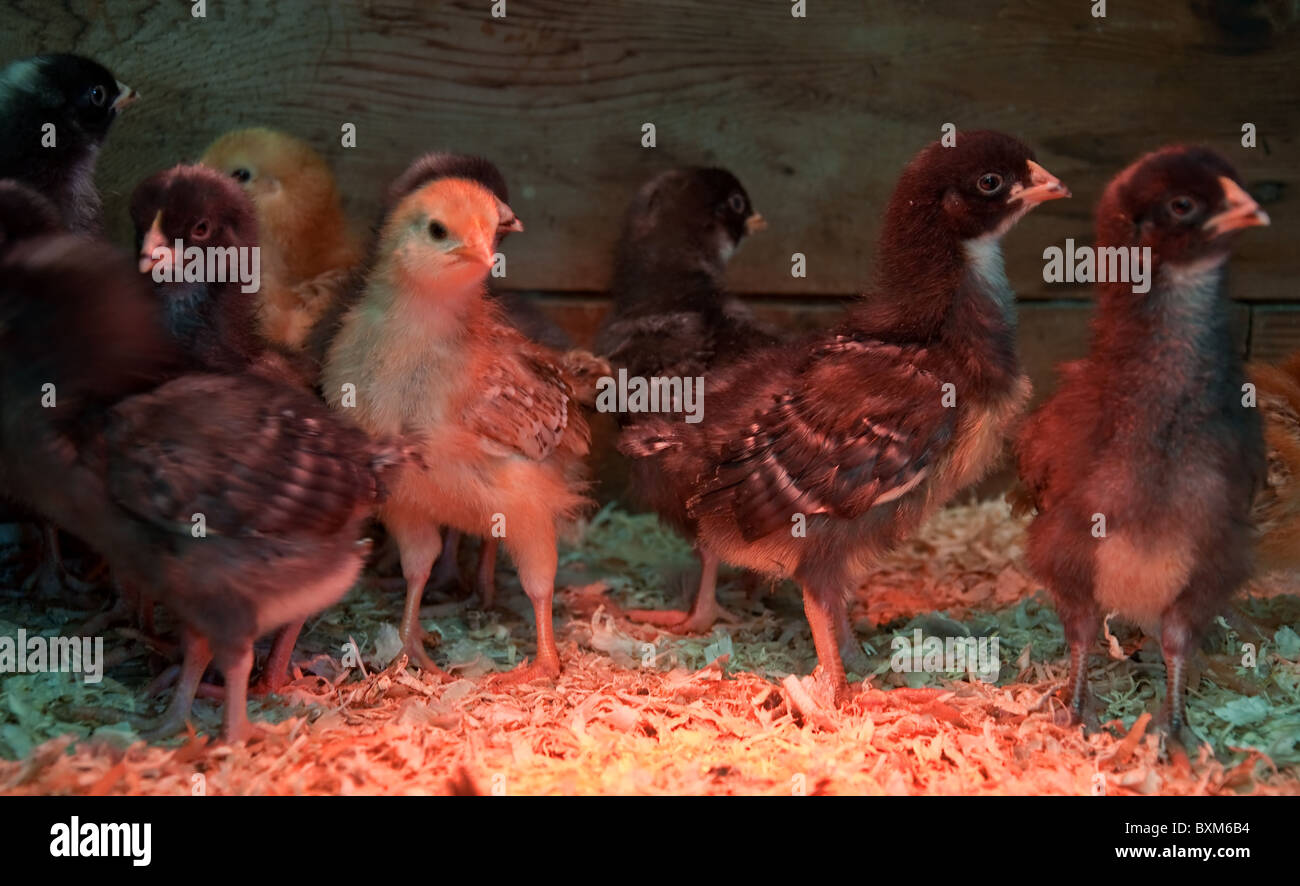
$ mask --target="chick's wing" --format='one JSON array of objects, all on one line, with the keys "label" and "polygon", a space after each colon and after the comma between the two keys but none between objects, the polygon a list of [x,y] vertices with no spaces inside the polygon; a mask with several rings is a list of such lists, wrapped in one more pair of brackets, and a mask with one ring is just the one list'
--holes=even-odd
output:
[{"label": "chick's wing", "polygon": [[368,441],[360,431],[343,426],[303,394],[252,376],[187,376],[118,404],[110,416],[105,435],[109,454],[108,489],[117,502],[138,517],[165,531],[188,535],[201,513],[208,534],[237,536],[330,533],[338,530],[377,492],[374,476],[367,464]]},{"label": "chick's wing", "polygon": [[694,516],[730,512],[749,542],[791,525],[792,514],[828,514],[842,518],[857,518],[873,506],[893,501],[919,485],[949,446],[955,432],[957,410],[944,405],[942,380],[915,364],[916,350],[839,336],[812,353],[796,377],[796,383],[755,414],[751,424],[734,432],[722,447],[712,473],[687,505]]},{"label": "chick's wing", "polygon": [[505,454],[518,455],[541,462],[564,444],[584,453],[589,440],[587,428],[579,413],[575,392],[556,356],[546,349],[532,344],[513,332],[506,343],[513,346],[497,348],[501,358],[493,361],[476,394],[464,407],[462,422],[483,440],[486,448]]}]

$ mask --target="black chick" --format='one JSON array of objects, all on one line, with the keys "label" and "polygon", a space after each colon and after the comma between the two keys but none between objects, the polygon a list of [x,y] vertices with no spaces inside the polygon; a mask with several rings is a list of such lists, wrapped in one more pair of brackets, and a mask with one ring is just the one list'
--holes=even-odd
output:
[{"label": "black chick", "polygon": [[[725,169],[688,167],[665,172],[648,181],[638,192],[627,210],[617,251],[611,292],[612,306],[597,337],[596,350],[632,378],[666,377],[695,379],[755,349],[777,343],[777,335],[761,326],[741,300],[724,292],[726,263],[746,236],[766,226],[740,181]],[[662,477],[662,455],[633,460],[628,481],[635,497],[694,543],[697,525],[687,512],[685,499]],[[719,617],[727,617],[715,599],[719,559],[706,549],[697,547],[702,572],[691,612],[627,611],[630,618],[675,628],[690,633],[706,633]],[[645,414],[618,413],[620,426],[635,425]]]},{"label": "black chick", "polygon": [[835,636],[848,593],[862,584],[877,559],[916,529],[930,513],[985,473],[1001,452],[1003,437],[1028,400],[1029,382],[1020,372],[1014,345],[1014,298],[1003,269],[999,239],[1037,203],[1070,194],[1016,139],[996,132],[965,132],[952,148],[932,143],[906,167],[888,205],[879,246],[876,287],[833,331],[751,351],[748,356],[709,373],[703,421],[695,425],[661,415],[638,422],[623,433],[620,446],[635,458],[658,457],[662,476],[696,523],[699,547],[723,561],[800,582],[819,661],[818,671],[839,702],[849,691]]},{"label": "black chick", "polygon": [[[168,606],[185,626],[185,662],[176,693],[158,732],[180,727],[209,658],[224,672],[226,683],[225,732],[232,742],[247,736],[246,693],[255,637],[329,606],[344,594],[361,570],[363,547],[356,542],[379,496],[381,473],[404,460],[404,451],[377,443],[345,424],[311,396],[274,381],[249,374],[180,374],[191,362],[160,323],[150,290],[127,262],[102,243],[72,235],[53,235],[20,243],[0,260],[0,449],[14,497],[106,555],[115,575]],[[42,384],[55,384],[57,407],[41,408]]]},{"label": "black chick", "polygon": [[106,68],[92,60],[72,54],[45,54],[11,62],[0,74],[0,116],[7,135],[0,144],[0,178],[14,178],[29,185],[56,203],[65,227],[80,231],[97,231],[101,225],[101,199],[93,181],[97,155],[118,112],[138,98],[137,93],[117,80]]},{"label": "black chick", "polygon": [[1076,716],[1084,716],[1087,697],[1087,659],[1104,614],[1113,611],[1151,631],[1159,630],[1167,672],[1167,691],[1163,721],[1176,739],[1184,739],[1184,665],[1203,629],[1250,573],[1251,500],[1265,473],[1265,453],[1258,410],[1243,407],[1244,370],[1229,331],[1229,305],[1221,285],[1234,231],[1268,222],[1228,161],[1208,149],[1172,146],[1141,157],[1110,182],[1096,210],[1096,240],[1098,249],[1150,248],[1150,291],[1140,294],[1127,282],[1101,283],[1089,356],[1063,367],[1058,391],[1026,421],[1015,447],[1021,479],[1038,513],[1030,528],[1027,555],[1033,571],[1054,595],[1070,649],[1069,705]]}]

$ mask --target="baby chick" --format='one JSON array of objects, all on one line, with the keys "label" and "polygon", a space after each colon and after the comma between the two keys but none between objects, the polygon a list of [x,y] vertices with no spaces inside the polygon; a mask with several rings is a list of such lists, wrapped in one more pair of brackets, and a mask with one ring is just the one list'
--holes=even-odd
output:
[{"label": "baby chick", "polygon": [[[597,337],[596,349],[630,377],[697,378],[753,349],[774,344],[778,336],[759,325],[742,301],[725,293],[723,282],[727,261],[747,235],[766,226],[735,175],[719,168],[682,168],[659,174],[640,189],[627,211],[617,251],[611,294],[614,303]],[[660,455],[633,460],[629,480],[633,495],[693,542],[697,533],[682,496],[662,476]],[[706,633],[719,617],[728,617],[716,600],[717,557],[698,547],[702,574],[690,613],[629,610],[627,616],[691,633]],[[635,425],[643,415],[622,412],[617,416],[621,426]]]},{"label": "baby chick", "polygon": [[[183,374],[190,362],[163,327],[147,284],[107,245],[83,237],[56,234],[23,242],[0,258],[0,449],[11,493],[20,501],[107,556],[115,577],[174,611],[185,628],[185,661],[176,693],[157,733],[164,734],[182,726],[202,673],[211,659],[226,677],[225,734],[233,742],[247,737],[246,688],[256,637],[329,606],[345,593],[360,571],[364,547],[356,543],[380,493],[381,474],[407,457],[399,448],[374,443],[305,393],[254,375]],[[48,383],[56,386],[56,407],[41,405]]]},{"label": "baby chick", "polygon": [[[503,206],[508,206],[509,196],[505,178],[495,164],[483,157],[449,152],[430,152],[416,159],[390,186],[386,195],[384,217],[388,216],[396,205],[422,187],[438,180],[456,178],[476,182],[491,192]],[[578,383],[580,399],[589,381],[594,397],[594,372],[606,364],[583,350],[568,350],[571,344],[569,337],[531,302],[518,295],[495,292],[489,284],[488,295],[500,305],[508,322],[533,341],[566,352],[561,359],[572,381]],[[309,339],[308,351],[321,363],[345,314],[361,296],[361,287],[352,287],[345,297],[337,300],[318,322]],[[495,567],[498,551],[498,538],[487,536],[482,539],[475,583],[482,607],[489,610],[495,602]],[[433,575],[435,587],[461,583],[458,556],[461,533],[453,528],[447,528],[441,553],[435,564]],[[513,215],[500,221],[495,241],[495,248],[517,227]],[[373,255],[365,264],[374,265]]]},{"label": "baby chick", "polygon": [[[258,291],[247,291],[236,273],[227,273],[227,279],[197,279],[152,283],[161,304],[164,325],[197,370],[220,372],[250,371],[314,393],[317,369],[304,355],[266,342],[258,333],[256,316]],[[193,247],[222,250],[250,250],[259,245],[259,233],[252,203],[233,180],[207,167],[182,165],[157,173],[141,182],[132,196],[131,213],[135,225],[140,272],[152,275],[156,266],[176,263],[175,244],[180,241],[183,250]],[[276,691],[286,682],[289,662],[302,623],[288,625],[277,636],[257,691]]]},{"label": "baby chick", "polygon": [[1027,557],[1034,572],[1054,596],[1070,649],[1069,704],[1075,716],[1085,717],[1088,656],[1105,613],[1114,612],[1160,637],[1166,665],[1167,691],[1162,720],[1176,740],[1183,740],[1185,662],[1208,623],[1250,574],[1251,501],[1266,471],[1259,415],[1243,403],[1244,372],[1229,329],[1229,305],[1221,284],[1235,231],[1268,221],[1225,158],[1207,149],[1173,145],[1141,157],[1111,181],[1096,209],[1096,245],[1100,249],[1150,248],[1150,290],[1140,294],[1130,282],[1100,283],[1090,352],[1086,358],[1066,366],[1056,392],[1025,423],[1015,447],[1020,474],[1038,512],[1029,530]]},{"label": "baby chick", "polygon": [[229,177],[245,190],[256,209],[263,253],[263,285],[258,297],[259,332],[270,342],[296,351],[304,347],[311,328],[340,296],[361,256],[360,248],[348,225],[334,178],[326,162],[308,143],[287,134],[262,127],[227,132],[208,147],[199,162]]},{"label": "baby chick", "polygon": [[425,468],[402,471],[379,515],[399,547],[408,592],[401,631],[409,655],[426,669],[438,672],[422,646],[423,631],[418,618],[421,594],[441,547],[440,524],[482,536],[500,536],[517,566],[522,586],[533,604],[538,638],[536,662],[512,675],[518,680],[559,673],[560,663],[552,632],[551,606],[557,561],[557,531],[584,506],[579,475],[590,437],[571,386],[554,353],[531,342],[504,321],[498,307],[486,296],[484,284],[501,230],[523,230],[510,208],[479,182],[455,177],[429,180],[394,204],[381,228],[376,256],[361,299],[346,313],[325,362],[322,387],[328,401],[373,434],[419,432]]},{"label": "baby chick", "polygon": [[712,370],[706,378],[706,406],[699,424],[666,415],[648,417],[625,430],[619,446],[635,458],[658,457],[661,475],[695,522],[699,547],[719,560],[800,582],[819,662],[817,675],[838,703],[849,690],[836,639],[848,594],[864,582],[873,564],[961,489],[981,478],[1000,454],[1005,434],[1028,400],[1029,380],[1021,374],[1014,346],[1014,298],[1003,269],[999,239],[1035,205],[1070,193],[1033,159],[1032,151],[1015,139],[997,132],[963,132],[952,147],[932,143],[907,166],[888,204],[878,252],[878,279],[871,293],[832,331],[751,350],[748,356]]},{"label": "baby chick", "polygon": [[138,93],[121,83],[105,67],[87,58],[68,54],[45,54],[12,62],[0,72],[0,116],[6,135],[0,142],[0,178],[13,178],[29,185],[55,202],[65,226],[77,231],[97,231],[101,226],[101,199],[93,180],[98,153],[117,114],[138,98]]},{"label": "baby chick", "polygon": [[1300,570],[1300,351],[1280,365],[1253,364],[1248,367],[1249,380],[1256,385],[1258,402],[1263,418],[1268,457],[1266,481],[1256,499],[1252,520],[1257,528],[1256,550],[1258,566],[1263,570]]},{"label": "baby chick", "polygon": [[[131,196],[130,211],[136,234],[139,272],[154,278],[155,268],[177,278],[184,266],[184,257],[173,254],[178,240],[184,247],[247,250],[259,245],[257,223],[251,203],[232,180],[206,167],[181,165],[156,173],[141,182]],[[257,292],[246,291],[236,274],[227,274],[227,280],[206,279],[206,273],[197,279],[152,282],[154,290],[161,301],[165,325],[185,352],[192,355],[198,367],[220,372],[247,368],[265,350],[256,328]]]}]

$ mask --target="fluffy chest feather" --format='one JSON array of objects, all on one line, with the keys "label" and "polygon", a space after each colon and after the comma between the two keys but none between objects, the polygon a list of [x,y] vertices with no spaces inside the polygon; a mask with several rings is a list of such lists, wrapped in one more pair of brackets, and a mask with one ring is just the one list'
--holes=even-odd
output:
[{"label": "fluffy chest feather", "polygon": [[462,353],[421,318],[395,315],[370,302],[364,302],[350,313],[334,345],[324,376],[325,394],[331,404],[350,413],[356,422],[373,433],[397,434],[410,430],[429,430],[444,422],[456,393],[453,385],[465,372]]},{"label": "fluffy chest feather", "polygon": [[996,462],[1001,453],[1009,432],[1026,407],[1033,389],[1028,376],[1018,376],[1010,391],[992,401],[975,405],[963,417],[953,450],[942,469],[940,477],[940,497],[944,500],[960,489],[979,480]]}]

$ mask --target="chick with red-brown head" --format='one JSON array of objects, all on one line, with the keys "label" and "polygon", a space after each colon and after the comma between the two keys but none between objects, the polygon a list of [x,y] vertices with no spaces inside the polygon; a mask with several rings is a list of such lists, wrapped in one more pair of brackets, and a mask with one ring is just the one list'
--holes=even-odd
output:
[{"label": "chick with red-brown head", "polygon": [[1186,724],[1184,666],[1204,629],[1251,572],[1251,506],[1266,471],[1259,413],[1243,397],[1244,370],[1233,339],[1223,277],[1235,235],[1245,228],[1268,224],[1268,217],[1244,189],[1240,176],[1222,156],[1204,147],[1169,146],[1140,158],[1111,180],[1096,210],[1096,249],[1119,251],[1147,264],[1146,285],[1118,278],[1100,283],[1090,353],[1065,367],[1057,390],[1024,424],[1015,447],[1021,478],[1038,513],[1029,530],[1027,556],[1033,570],[1054,595],[1070,649],[1069,705],[1074,714],[1088,721],[1087,661],[1104,614],[1112,611],[1160,638],[1167,669],[1163,725],[1180,740]]}]

